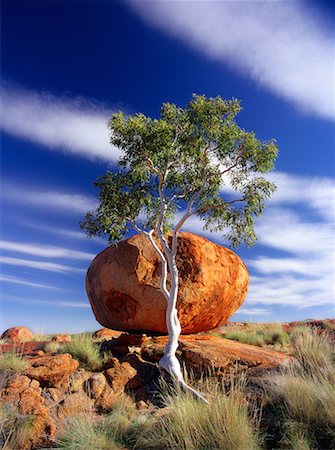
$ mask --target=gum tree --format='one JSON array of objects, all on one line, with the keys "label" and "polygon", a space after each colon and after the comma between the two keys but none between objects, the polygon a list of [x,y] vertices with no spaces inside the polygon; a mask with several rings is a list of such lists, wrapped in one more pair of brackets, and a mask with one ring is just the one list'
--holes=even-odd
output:
[{"label": "gum tree", "polygon": [[[194,215],[203,223],[204,229],[223,232],[234,248],[242,242],[249,246],[255,243],[254,219],[262,213],[266,202],[275,189],[273,184],[260,175],[272,169],[277,155],[277,147],[274,141],[264,142],[258,140],[253,132],[248,132],[239,127],[235,119],[241,108],[239,100],[225,100],[220,97],[208,98],[202,95],[194,95],[184,109],[169,103],[163,103],[159,119],[153,119],[142,114],[127,117],[121,112],[113,114],[108,124],[111,134],[110,142],[123,151],[118,170],[108,172],[97,180],[95,185],[99,190],[99,205],[95,212],[89,212],[81,226],[89,236],[106,235],[112,245],[117,243],[132,229],[145,234],[161,259],[162,265],[161,288],[167,302],[166,321],[169,338],[164,354],[158,365],[163,376],[168,374],[172,379],[204,401],[203,397],[185,384],[176,354],[181,328],[176,307],[178,294],[178,268],[176,262],[178,233],[189,218]],[[170,283],[166,282],[169,273]]]}]

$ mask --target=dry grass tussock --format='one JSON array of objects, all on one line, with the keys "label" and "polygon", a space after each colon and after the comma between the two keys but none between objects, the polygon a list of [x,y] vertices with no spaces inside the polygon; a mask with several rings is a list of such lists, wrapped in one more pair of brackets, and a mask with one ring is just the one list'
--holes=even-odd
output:
[{"label": "dry grass tussock", "polygon": [[178,450],[215,449],[230,450],[261,449],[261,443],[260,435],[257,429],[256,410],[249,411],[242,390],[243,386],[239,384],[231,385],[230,392],[226,394],[223,385],[215,379],[201,382],[202,392],[213,400],[210,405],[203,404],[187,394],[178,390],[166,389],[163,395],[165,407],[160,409],[156,408],[145,411],[138,411],[134,402],[126,395],[119,399],[119,403],[114,406],[112,412],[103,418],[98,419],[93,415],[78,416],[67,421],[66,427],[58,440],[58,449],[78,450],[90,448],[97,450],[126,448],[131,449],[174,449]]},{"label": "dry grass tussock", "polygon": [[314,330],[297,337],[293,345],[293,353],[296,358],[281,374],[276,377],[271,378],[272,387],[271,396],[272,409],[275,416],[272,420],[280,420],[282,427],[282,442],[283,448],[323,448],[327,449],[335,448],[335,379],[334,356],[334,345],[327,339],[327,335],[318,335]]},{"label": "dry grass tussock", "polygon": [[85,369],[94,371],[99,369],[102,365],[104,361],[104,355],[101,354],[100,349],[99,343],[92,339],[92,333],[80,333],[82,334],[72,335],[72,339],[70,342],[60,343],[57,342],[53,343],[52,342],[47,345],[46,350],[52,353],[67,353],[71,354],[74,359],[78,360],[80,367]]},{"label": "dry grass tussock", "polygon": [[0,445],[2,450],[14,450],[18,448],[24,448],[24,445],[31,435],[33,431],[33,423],[34,419],[33,416],[21,415],[16,405],[12,404],[0,404]]},{"label": "dry grass tussock", "polygon": [[5,371],[16,372],[20,372],[24,370],[27,366],[27,364],[23,357],[21,355],[14,351],[10,352],[0,352],[0,371],[5,372]]},{"label": "dry grass tussock", "polygon": [[272,346],[274,350],[283,351],[287,351],[289,347],[290,337],[288,333],[283,330],[283,324],[275,323],[273,324],[268,324],[264,325],[256,324],[249,324],[245,327],[241,328],[240,326],[224,335],[225,338],[239,341],[240,342],[261,347],[266,346]]}]

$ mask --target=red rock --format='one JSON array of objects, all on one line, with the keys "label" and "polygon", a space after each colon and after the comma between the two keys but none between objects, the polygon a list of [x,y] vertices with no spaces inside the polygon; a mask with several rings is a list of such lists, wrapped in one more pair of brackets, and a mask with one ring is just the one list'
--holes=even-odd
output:
[{"label": "red rock", "polygon": [[[166,302],[160,289],[161,261],[145,235],[136,235],[127,240],[120,242],[117,247],[109,247],[99,254],[92,263],[87,273],[86,286],[87,292],[95,317],[103,326],[117,330],[167,333],[165,320]],[[177,262],[180,276],[179,283],[180,287],[177,306],[183,333],[196,333],[214,328],[225,322],[238,308],[243,302],[247,292],[249,278],[247,269],[242,261],[235,253],[204,238],[183,231],[179,236]]]},{"label": "red rock", "polygon": [[134,378],[137,374],[136,369],[131,366],[128,362],[119,362],[118,358],[113,358],[113,367],[111,367],[104,372],[104,374],[110,386],[114,392],[122,391],[123,392],[128,382]]},{"label": "red rock", "polygon": [[51,340],[53,342],[70,342],[71,340],[71,335],[54,335]]},{"label": "red rock", "polygon": [[22,326],[16,326],[18,327],[13,327],[8,329],[2,334],[1,339],[5,340],[9,343],[19,343],[31,341],[33,339],[33,335],[31,331],[27,328]]},{"label": "red rock", "polygon": [[90,398],[97,399],[100,397],[106,385],[106,379],[103,373],[95,373],[90,376],[85,382],[83,386],[83,388],[85,392]]},{"label": "red rock", "polygon": [[102,339],[109,340],[114,338],[118,338],[122,333],[120,331],[112,330],[108,328],[102,328],[93,333],[92,338],[95,339]]},{"label": "red rock", "polygon": [[45,348],[46,342],[23,342],[25,343],[5,344],[0,345],[0,352],[6,353],[11,352],[13,352],[19,355],[31,355],[33,354],[38,355],[40,351],[41,351]]},{"label": "red rock", "polygon": [[15,450],[28,450],[39,447],[47,447],[51,445],[56,429],[53,419],[49,415],[49,411],[44,402],[44,399],[41,395],[42,390],[39,384],[36,380],[31,380],[26,376],[16,374],[9,378],[1,392],[1,401],[7,404],[11,404],[18,407],[19,413],[32,418],[32,429],[27,434],[21,442],[16,442]]},{"label": "red rock", "polygon": [[[271,370],[278,369],[281,365],[286,363],[291,359],[288,355],[263,348],[237,342],[227,339],[211,336],[182,336],[179,341],[179,346],[177,352],[178,358],[189,368],[195,373],[199,374],[204,371],[208,371],[217,375],[224,375],[239,372],[246,372],[248,376],[257,376]],[[167,337],[161,337],[153,338],[142,347],[142,355],[143,359],[153,362],[158,362],[162,356],[167,342]]]},{"label": "red rock", "polygon": [[22,373],[32,379],[38,380],[42,387],[56,387],[66,385],[70,375],[76,370],[79,365],[78,361],[74,360],[70,354],[60,354],[51,356],[35,357],[30,360],[31,366]]}]

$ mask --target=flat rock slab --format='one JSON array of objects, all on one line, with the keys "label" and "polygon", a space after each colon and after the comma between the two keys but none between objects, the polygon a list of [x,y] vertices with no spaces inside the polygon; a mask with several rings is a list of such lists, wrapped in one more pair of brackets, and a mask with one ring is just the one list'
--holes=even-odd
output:
[{"label": "flat rock slab", "polygon": [[[211,371],[217,375],[230,373],[247,372],[248,376],[255,376],[263,374],[269,371],[278,369],[282,365],[289,362],[293,358],[286,354],[263,348],[237,342],[231,340],[213,336],[182,336],[179,340],[179,344],[177,355],[181,362],[185,363],[186,367],[193,370],[195,374],[199,374],[203,371]],[[162,356],[168,338],[164,336],[160,337],[152,338],[142,346],[142,355],[143,359],[153,362],[158,362]]]},{"label": "flat rock slab", "polygon": [[14,353],[18,355],[29,355],[34,354],[42,350],[44,350],[45,346],[51,342],[37,342],[31,341],[31,342],[4,344],[0,345],[0,353]]}]

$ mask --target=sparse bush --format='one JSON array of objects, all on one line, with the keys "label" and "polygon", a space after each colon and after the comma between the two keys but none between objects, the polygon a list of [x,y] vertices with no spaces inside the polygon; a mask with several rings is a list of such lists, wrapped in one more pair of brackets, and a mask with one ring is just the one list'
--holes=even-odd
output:
[{"label": "sparse bush", "polygon": [[44,351],[48,353],[58,353],[62,352],[60,350],[62,346],[63,345],[59,342],[50,342],[45,346]]},{"label": "sparse bush", "polygon": [[309,329],[303,333],[296,335],[292,342],[292,353],[296,358],[298,362],[298,366],[302,368],[303,372],[315,377],[321,372],[321,377],[325,372],[332,373],[334,372],[333,362],[334,364],[335,351],[334,345],[330,341],[327,333],[319,335],[316,330],[309,330]]},{"label": "sparse bush", "polygon": [[22,371],[28,366],[22,356],[15,352],[1,352],[0,355],[0,370],[3,371],[21,372]]},{"label": "sparse bush", "polygon": [[32,339],[31,340],[31,341],[38,342],[43,342],[50,341],[51,339],[51,335],[47,335],[42,333],[38,333],[34,334]]},{"label": "sparse bush", "polygon": [[166,398],[166,409],[156,418],[156,422],[139,434],[135,448],[176,449],[212,449],[233,450],[257,449],[261,448],[261,440],[253,417],[255,412],[250,415],[245,397],[239,385],[230,385],[229,394],[224,393],[223,385],[217,379],[205,381],[201,386],[207,391],[203,394],[208,398],[213,398],[209,406],[185,393],[178,390],[177,395],[168,394]]},{"label": "sparse bush", "polygon": [[335,448],[335,372],[333,362],[333,348],[326,335],[319,335],[314,331],[309,330],[298,334],[292,342],[293,349],[292,351],[296,359],[278,376],[271,379],[273,390],[270,401],[273,405],[273,410],[277,415],[277,419],[281,424],[282,448],[299,448],[303,449],[316,448],[330,449]]},{"label": "sparse bush", "polygon": [[19,448],[23,448],[24,444],[32,433],[34,417],[20,414],[18,409],[15,405],[9,404],[0,404],[0,441],[1,449],[6,450],[11,450]]},{"label": "sparse bush", "polygon": [[74,359],[78,360],[80,366],[86,369],[91,370],[96,370],[102,365],[104,360],[103,355],[101,355],[99,345],[95,343],[92,337],[91,333],[85,333],[75,336],[71,341],[65,343],[60,346],[58,352],[71,354]]},{"label": "sparse bush", "polygon": [[64,429],[57,441],[57,448],[64,450],[116,450],[121,448],[115,443],[111,442],[107,435],[101,432],[101,427],[99,423],[97,423],[93,416],[85,414],[86,415],[79,415],[69,419],[64,424]]},{"label": "sparse bush", "polygon": [[286,349],[290,341],[289,335],[283,329],[282,325],[280,324],[255,325],[249,324],[243,331],[241,330],[232,331],[226,334],[225,338],[236,340],[240,342],[248,344],[262,347],[268,345],[275,346],[276,349],[280,350],[284,348]]}]

